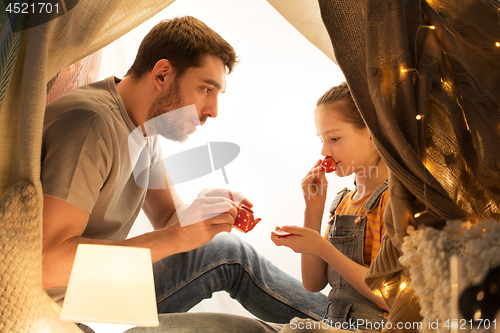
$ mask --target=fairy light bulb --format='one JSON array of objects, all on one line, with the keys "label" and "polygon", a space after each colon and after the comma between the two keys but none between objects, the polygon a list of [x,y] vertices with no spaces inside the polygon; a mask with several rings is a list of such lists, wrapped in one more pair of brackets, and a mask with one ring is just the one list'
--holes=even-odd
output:
[{"label": "fairy light bulb", "polygon": [[421,120],[422,119],[422,115],[417,115],[416,118],[416,120]]},{"label": "fairy light bulb", "polygon": [[414,213],[414,218],[418,218],[424,214],[428,212],[425,210],[424,211],[416,213],[415,215]]}]

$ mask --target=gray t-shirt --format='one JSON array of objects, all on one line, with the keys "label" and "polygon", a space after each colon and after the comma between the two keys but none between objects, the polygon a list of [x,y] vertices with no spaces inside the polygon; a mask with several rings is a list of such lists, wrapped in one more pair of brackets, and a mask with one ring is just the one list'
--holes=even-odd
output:
[{"label": "gray t-shirt", "polygon": [[[46,109],[43,134],[41,179],[44,194],[63,200],[90,213],[88,224],[82,236],[86,238],[117,240],[122,240],[126,238],[142,206],[147,191],[136,184],[132,170],[128,144],[129,134],[137,128],[130,119],[116,88],[117,79],[111,76],[105,80],[89,84],[73,90],[48,105]],[[150,159],[152,166],[162,159],[157,138],[147,137],[140,153]]]}]

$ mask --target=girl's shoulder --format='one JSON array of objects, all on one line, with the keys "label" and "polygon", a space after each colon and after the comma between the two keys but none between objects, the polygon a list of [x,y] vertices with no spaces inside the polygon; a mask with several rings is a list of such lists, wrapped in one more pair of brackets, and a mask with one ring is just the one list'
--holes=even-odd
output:
[{"label": "girl's shoulder", "polygon": [[346,187],[339,191],[334,199],[331,204],[329,210],[330,214],[334,215],[338,207],[343,200],[349,193],[352,195],[353,191]]}]

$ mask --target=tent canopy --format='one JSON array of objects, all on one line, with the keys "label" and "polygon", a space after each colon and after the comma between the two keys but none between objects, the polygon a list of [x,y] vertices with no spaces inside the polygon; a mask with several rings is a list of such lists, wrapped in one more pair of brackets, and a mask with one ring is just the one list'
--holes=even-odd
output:
[{"label": "tent canopy", "polygon": [[[496,149],[500,138],[500,38],[498,2],[491,0],[431,0],[425,1],[371,0],[267,0],[271,5],[308,39],[340,66],[382,157],[389,167],[391,201],[386,213],[387,232],[379,256],[370,269],[367,281],[374,289],[389,281],[397,289],[405,272],[397,261],[408,225],[441,226],[446,219],[465,218],[474,220],[500,217],[500,150]],[[40,154],[42,130],[48,83],[65,67],[87,57],[148,19],[174,1],[132,0],[108,1],[82,0],[66,14],[46,23],[26,30],[21,29],[30,17],[13,13],[8,24],[4,9],[0,15],[1,40],[0,67],[0,192],[3,197],[1,208],[2,251],[0,258],[7,258],[14,248],[18,248],[27,235],[24,228],[17,229],[16,238],[6,231],[13,226],[31,225],[33,246],[22,248],[32,253],[32,283],[22,282],[30,287],[2,298],[0,306],[14,309],[17,302],[36,304],[37,315],[21,309],[8,318],[10,324],[31,327],[57,322],[41,287],[41,231],[42,194],[40,180]],[[393,322],[399,322],[404,315],[401,310],[408,303],[406,315],[419,315],[414,295],[399,296],[395,293],[389,293],[388,301]],[[2,280],[2,291],[11,290],[7,285],[17,283],[15,273]],[[15,261],[1,267],[15,267]],[[425,213],[417,218],[415,213]]]}]

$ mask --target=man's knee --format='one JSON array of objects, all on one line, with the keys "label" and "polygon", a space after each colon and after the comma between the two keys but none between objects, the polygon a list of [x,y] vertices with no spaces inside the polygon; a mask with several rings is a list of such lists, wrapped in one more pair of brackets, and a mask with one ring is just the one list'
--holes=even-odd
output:
[{"label": "man's knee", "polygon": [[210,251],[218,251],[222,253],[226,258],[243,258],[257,254],[254,248],[249,244],[237,236],[230,233],[221,233],[216,235],[212,241],[207,244],[211,248]]}]

